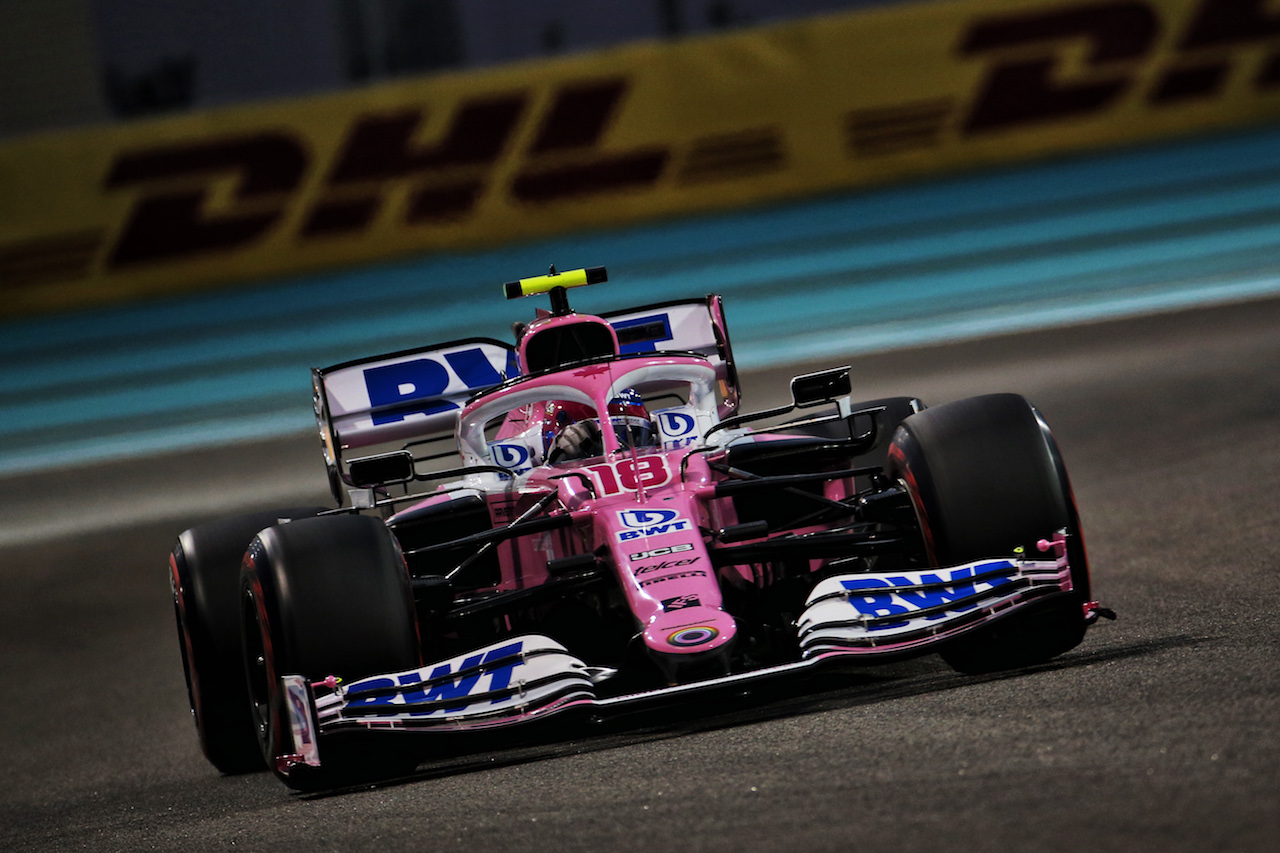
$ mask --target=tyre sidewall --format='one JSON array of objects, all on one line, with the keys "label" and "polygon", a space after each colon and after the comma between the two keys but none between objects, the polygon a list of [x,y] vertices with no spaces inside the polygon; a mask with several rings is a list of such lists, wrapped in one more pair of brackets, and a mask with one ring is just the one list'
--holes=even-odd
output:
[{"label": "tyre sidewall", "polygon": [[1069,596],[1056,596],[1031,604],[951,642],[941,653],[954,667],[965,672],[989,671],[1040,662],[1078,645],[1085,631],[1082,606],[1090,594],[1088,569],[1076,509],[1060,452],[1043,418],[1023,397],[1010,394],[980,396],[934,407],[905,419],[895,434],[889,457],[889,474],[905,483],[916,512],[930,565],[951,566],[988,558],[1012,555],[1019,546],[1030,556],[1036,555],[1036,543],[1065,528],[1074,589]]},{"label": "tyre sidewall", "polygon": [[[247,552],[241,578],[242,620],[246,657],[244,662],[262,757],[273,769],[278,756],[295,753],[280,677],[298,674],[313,682],[334,675],[347,682],[370,675],[414,669],[421,664],[410,580],[395,539],[379,519],[352,515],[299,521],[261,531]],[[298,776],[275,769],[281,779],[295,788]],[[261,673],[254,673],[253,653],[262,653]],[[322,763],[334,765],[322,745]]]},{"label": "tyre sidewall", "polygon": [[1032,550],[1036,540],[1026,541],[1028,536],[1047,537],[1070,523],[1066,491],[1039,420],[1031,406],[1018,395],[987,395],[931,408],[906,419],[895,434],[890,472],[907,482],[938,565],[950,565],[1012,553],[1017,545]]},{"label": "tyre sidewall", "polygon": [[200,525],[181,533],[169,557],[170,583],[188,696],[203,754],[223,773],[249,772],[262,767],[248,704],[242,659],[239,598],[240,568],[246,548],[258,531],[285,518],[310,517],[324,510],[320,507],[303,507],[257,512]]}]

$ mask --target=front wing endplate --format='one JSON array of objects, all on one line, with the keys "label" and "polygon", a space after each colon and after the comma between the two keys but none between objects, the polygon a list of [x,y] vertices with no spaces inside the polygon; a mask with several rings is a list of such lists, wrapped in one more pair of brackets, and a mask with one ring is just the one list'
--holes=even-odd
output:
[{"label": "front wing endplate", "polygon": [[320,732],[342,729],[442,729],[451,730],[485,728],[539,717],[594,699],[593,680],[602,674],[569,654],[560,644],[544,636],[525,634],[420,669],[366,678],[348,684],[321,682],[312,685]]},{"label": "front wing endplate", "polygon": [[799,641],[804,658],[827,653],[878,655],[908,651],[954,635],[1003,614],[1007,610],[1048,595],[1072,591],[1073,585],[1062,539],[1051,543],[1059,553],[1056,560],[1032,561],[1015,557],[991,559],[940,569],[896,573],[840,575],[822,580],[811,592],[797,625]]}]

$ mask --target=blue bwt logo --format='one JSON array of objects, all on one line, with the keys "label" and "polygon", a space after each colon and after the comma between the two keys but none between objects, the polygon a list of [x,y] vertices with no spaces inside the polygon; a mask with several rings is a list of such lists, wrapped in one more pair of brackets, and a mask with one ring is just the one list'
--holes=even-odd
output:
[{"label": "blue bwt logo", "polygon": [[[505,377],[490,361],[485,348],[471,347],[441,354],[366,368],[363,373],[375,425],[398,422],[411,415],[429,415],[460,408],[466,397],[478,390],[494,386],[517,373],[514,353],[501,353],[507,359]],[[491,351],[500,352],[494,346]]]},{"label": "blue bwt logo", "polygon": [[495,464],[518,474],[531,470],[531,453],[528,447],[515,443],[509,443],[495,442],[490,445]]},{"label": "blue bwt logo", "polygon": [[[421,715],[436,713],[458,713],[467,709],[478,695],[500,694],[509,687],[514,670],[525,662],[519,656],[523,646],[521,641],[470,656],[460,662],[455,672],[448,662],[435,666],[425,681],[421,670],[394,676],[381,676],[358,682],[348,688],[355,696],[346,703],[347,710],[387,707],[388,711],[394,710],[393,706],[407,706],[451,703],[446,707],[413,713]],[[504,698],[500,695],[492,698],[494,704]],[[482,679],[487,677],[487,684],[482,684]]]},{"label": "blue bwt logo", "polygon": [[680,516],[679,512],[673,510],[655,509],[619,511],[618,518],[629,530],[620,531],[617,535],[620,541],[628,541],[647,536],[651,536],[691,529],[690,522]]},{"label": "blue bwt logo", "polygon": [[694,416],[685,412],[669,411],[655,413],[662,438],[663,447],[667,449],[674,449],[694,444],[697,440],[697,422]]},{"label": "blue bwt logo", "polygon": [[[951,614],[973,609],[978,604],[964,600],[1009,582],[1011,578],[1002,572],[1013,567],[1007,560],[950,570],[945,577],[940,574],[924,573],[917,577],[855,578],[842,580],[841,584],[848,592],[848,603],[863,616],[880,619],[901,615],[907,619],[922,614],[927,621],[941,619]],[[908,621],[869,624],[868,630],[883,630],[906,626]]]},{"label": "blue bwt logo", "polygon": [[672,437],[681,437],[695,431],[696,421],[694,417],[688,414],[680,412],[660,412],[658,416],[660,423],[660,427],[665,435]]}]

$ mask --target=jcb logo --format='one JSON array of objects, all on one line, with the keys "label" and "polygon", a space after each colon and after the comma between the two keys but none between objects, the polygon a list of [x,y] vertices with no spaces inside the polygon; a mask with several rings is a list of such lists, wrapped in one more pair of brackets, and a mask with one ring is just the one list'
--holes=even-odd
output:
[{"label": "jcb logo", "polygon": [[[1144,67],[1162,34],[1162,23],[1150,5],[1134,0],[1062,7],[1048,12],[982,19],[967,32],[958,49],[963,57],[993,57],[984,80],[963,123],[964,132],[974,134],[1101,112],[1135,89],[1153,108],[1220,94],[1241,57],[1227,50],[1261,43],[1267,48],[1249,83],[1258,90],[1280,86],[1280,9],[1268,0],[1203,0],[1174,41],[1177,54],[1152,72]],[[1067,58],[1073,45],[1084,46],[1084,67],[1073,69]]]},{"label": "jcb logo", "polygon": [[[489,187],[495,165],[508,154],[523,122],[532,120],[533,93],[516,91],[471,99],[458,104],[437,142],[418,141],[429,114],[423,107],[356,117],[331,165],[314,164],[304,141],[289,132],[265,132],[127,152],[118,158],[104,181],[108,190],[143,187],[110,254],[109,266],[116,267],[241,248],[255,243],[281,225],[293,199],[313,174],[324,173],[322,193],[302,214],[296,238],[300,242],[354,235],[365,231],[381,213],[391,187],[408,184],[408,201],[402,215],[404,225],[429,227],[470,217]],[[621,78],[574,82],[556,91],[523,153],[520,168],[503,191],[517,203],[533,206],[657,182],[670,156],[666,146],[614,152],[602,151],[604,137],[625,100],[628,84]],[[235,176],[235,198],[218,213],[209,212],[214,180]]]}]

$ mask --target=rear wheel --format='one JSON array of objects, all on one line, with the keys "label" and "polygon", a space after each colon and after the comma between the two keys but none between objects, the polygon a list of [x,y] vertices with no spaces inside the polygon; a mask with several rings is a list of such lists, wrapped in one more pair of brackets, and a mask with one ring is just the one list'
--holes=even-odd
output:
[{"label": "rear wheel", "polygon": [[[273,768],[277,757],[296,753],[280,679],[283,675],[300,675],[313,682],[335,674],[347,682],[371,675],[414,669],[421,664],[411,584],[400,550],[388,528],[377,518],[351,515],[305,520],[262,530],[248,551],[240,580],[245,659],[253,717],[262,757]],[[319,744],[321,768],[299,765],[286,773],[276,767],[277,774],[290,788],[319,789],[411,771],[417,761],[403,749],[392,751],[386,739],[363,738],[355,733],[325,737]]]},{"label": "rear wheel", "polygon": [[1070,595],[1053,597],[957,638],[941,650],[942,657],[959,672],[973,673],[1020,667],[1045,661],[1078,645],[1087,629],[1083,608],[1090,595],[1087,561],[1074,500],[1056,442],[1038,412],[1021,396],[1004,394],[976,397],[930,408],[902,421],[889,454],[890,474],[905,483],[914,503],[930,563],[941,567],[1010,554],[1020,545],[1031,553],[1035,543],[1065,528],[1074,589]]},{"label": "rear wheel", "polygon": [[250,710],[241,649],[239,579],[241,561],[255,533],[282,520],[314,516],[323,511],[320,506],[262,511],[195,526],[181,534],[170,555],[170,575],[178,634],[188,694],[201,748],[208,760],[223,773],[247,772],[263,768]]}]

